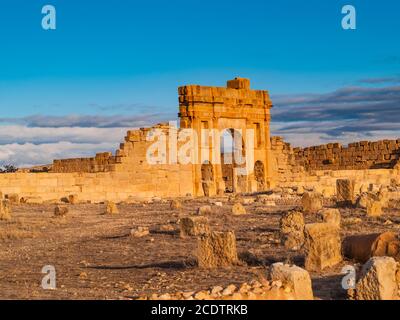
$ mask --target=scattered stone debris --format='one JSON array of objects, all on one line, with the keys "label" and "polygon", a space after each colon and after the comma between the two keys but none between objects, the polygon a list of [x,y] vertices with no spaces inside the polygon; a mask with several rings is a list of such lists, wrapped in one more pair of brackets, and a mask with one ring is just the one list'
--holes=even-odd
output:
[{"label": "scattered stone debris", "polygon": [[[233,284],[226,286],[228,287],[216,286],[212,287],[207,290],[167,293],[147,295],[142,295],[137,298],[137,300],[297,300],[303,300],[303,297],[297,298],[304,293],[297,294],[294,292],[290,285],[283,286],[282,281],[268,281],[264,280],[262,284],[258,280],[254,280],[249,283],[243,283],[237,287]],[[296,284],[300,282],[296,277],[294,281]],[[307,296],[306,292],[303,296]]]},{"label": "scattered stone debris", "polygon": [[180,219],[180,236],[183,238],[187,237],[198,236],[209,233],[210,232],[209,223],[207,217],[202,216],[199,216],[195,217],[184,217]]},{"label": "scattered stone debris", "polygon": [[320,271],[328,267],[331,267],[336,265],[342,261],[341,248],[341,244],[339,230],[335,225],[327,223],[314,223],[305,225],[305,242],[304,246],[305,252],[305,268],[310,271]]},{"label": "scattered stone debris", "polygon": [[298,250],[303,246],[304,242],[304,227],[305,225],[303,215],[301,212],[294,211],[290,211],[283,215],[280,221],[280,227],[281,241],[285,248],[292,250]]},{"label": "scattered stone debris", "polygon": [[236,246],[236,240],[234,232],[217,232],[215,231],[208,234],[201,236],[198,241],[198,255],[197,253],[199,267],[206,268],[227,267],[238,263],[238,258]]}]

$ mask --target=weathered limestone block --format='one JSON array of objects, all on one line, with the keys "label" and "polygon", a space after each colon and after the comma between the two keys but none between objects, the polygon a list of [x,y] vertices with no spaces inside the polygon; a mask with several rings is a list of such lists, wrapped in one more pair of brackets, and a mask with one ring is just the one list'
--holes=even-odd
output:
[{"label": "weathered limestone block", "polygon": [[11,208],[10,201],[8,200],[0,200],[0,220],[10,220],[11,218]]},{"label": "weathered limestone block", "polygon": [[211,233],[201,236],[198,241],[198,263],[199,267],[206,268],[225,267],[230,266],[237,263],[238,259],[236,245],[236,240],[234,232],[211,232]]},{"label": "weathered limestone block", "polygon": [[281,281],[284,287],[289,286],[294,294],[296,300],[313,300],[312,282],[309,273],[305,270],[297,266],[293,265],[289,265],[281,263],[274,263],[271,267],[270,277],[272,281]]},{"label": "weathered limestone block", "polygon": [[366,215],[369,217],[378,217],[382,215],[383,214],[382,207],[382,203],[379,201],[373,201],[375,200],[371,201],[367,204],[367,211]]},{"label": "weathered limestone block", "polygon": [[23,201],[21,198],[21,202],[28,204],[43,204],[43,199],[40,197],[26,197],[28,198],[23,198]]},{"label": "weathered limestone block", "polygon": [[118,214],[119,212],[117,205],[114,202],[108,201],[106,205],[106,209],[105,214],[111,215]]},{"label": "weathered limestone block", "polygon": [[292,250],[297,250],[301,248],[304,243],[304,227],[305,225],[303,215],[301,212],[291,211],[282,216],[280,221],[280,225],[281,241],[285,248]]},{"label": "weathered limestone block", "polygon": [[303,211],[306,213],[315,213],[322,209],[323,207],[323,198],[321,194],[319,193],[314,192],[310,193],[311,192],[307,192],[303,194],[301,202],[302,202]]},{"label": "weathered limestone block", "polygon": [[79,200],[78,199],[78,195],[74,194],[73,195],[69,195],[68,198],[68,202],[71,204],[77,204]]},{"label": "weathered limestone block", "polygon": [[380,233],[360,235],[355,235],[346,237],[343,241],[342,245],[343,249],[343,253],[346,258],[354,260],[358,262],[364,263],[372,257],[377,256],[387,256],[395,258],[398,261],[400,261],[400,242],[396,234],[392,232],[383,232],[385,233]]},{"label": "weathered limestone block", "polygon": [[342,261],[341,250],[341,244],[339,230],[335,225],[327,223],[314,223],[305,225],[305,241],[304,245],[305,253],[305,269],[312,271],[320,271],[328,267],[334,266]]},{"label": "weathered limestone block", "polygon": [[336,182],[336,193],[338,205],[343,206],[349,206],[353,205],[354,201],[355,191],[355,186],[354,181],[353,181],[349,179],[338,179]]},{"label": "weathered limestone block", "polygon": [[184,217],[180,219],[180,235],[182,238],[194,236],[198,236],[209,233],[210,231],[209,225],[207,217],[202,216],[199,216],[195,217]]},{"label": "weathered limestone block", "polygon": [[322,210],[321,214],[323,221],[323,222],[332,224],[339,228],[340,228],[341,222],[341,215],[339,210],[338,209],[330,208],[328,209],[326,209]]},{"label": "weathered limestone block", "polygon": [[65,216],[68,212],[68,208],[64,206],[56,206],[54,210],[54,215],[58,217],[60,217]]},{"label": "weathered limestone block", "polygon": [[364,193],[358,198],[357,205],[358,207],[366,209],[367,207],[371,202],[376,200],[376,198],[373,194],[369,193]]},{"label": "weathered limestone block", "polygon": [[202,215],[211,214],[212,212],[212,207],[209,205],[204,205],[206,206],[202,206],[198,208],[197,213],[198,215]]},{"label": "weathered limestone block", "polygon": [[6,198],[10,201],[10,203],[14,205],[16,204],[20,204],[20,198],[18,194],[14,193],[12,194],[8,194]]},{"label": "weathered limestone block", "polygon": [[170,203],[170,209],[174,210],[181,209],[182,207],[182,205],[180,201],[178,200],[172,200]]},{"label": "weathered limestone block", "polygon": [[231,211],[232,209],[232,214],[235,215],[242,215],[247,214],[246,210],[242,204],[238,202],[233,205]]},{"label": "weathered limestone block", "polygon": [[135,228],[130,231],[130,236],[134,238],[138,238],[143,237],[149,235],[149,229],[148,227],[144,227],[138,226],[140,227]]},{"label": "weathered limestone block", "polygon": [[396,281],[396,274],[398,265],[394,259],[390,257],[373,257],[363,266],[361,278],[356,285],[356,300],[394,300],[398,299],[398,285]]}]

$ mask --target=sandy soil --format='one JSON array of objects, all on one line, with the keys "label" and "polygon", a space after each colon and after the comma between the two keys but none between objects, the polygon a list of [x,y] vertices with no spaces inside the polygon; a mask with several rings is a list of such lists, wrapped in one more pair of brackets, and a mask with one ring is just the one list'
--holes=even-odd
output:
[{"label": "sandy soil", "polygon": [[[177,222],[180,216],[195,213],[197,208],[211,200],[207,199],[184,200],[182,210],[171,210],[168,203],[136,204],[119,204],[120,215],[101,215],[105,207],[101,204],[89,204],[69,205],[69,214],[63,218],[56,218],[53,214],[55,205],[20,205],[13,207],[13,220],[6,222],[0,220],[0,299],[133,299],[142,294],[203,290],[218,285],[238,284],[265,276],[271,263],[284,261],[303,266],[304,260],[302,253],[287,251],[279,244],[279,219],[283,212],[296,207],[297,203],[288,201],[280,203],[275,207],[266,207],[258,202],[245,207],[250,214],[243,216],[232,216],[230,212],[231,206],[224,198],[223,208],[214,206],[215,212],[209,216],[211,228],[215,230],[235,230],[238,250],[243,265],[217,270],[201,270],[196,265],[197,238],[181,239]],[[377,220],[366,218],[362,209],[341,209],[342,219],[350,217],[361,217],[362,223],[342,226],[342,235],[366,233],[392,230],[398,232],[400,227],[400,211],[389,210]],[[346,293],[341,287],[341,267],[352,262],[345,261],[334,268],[326,270],[322,274],[312,273],[315,297],[322,299],[346,299]],[[43,290],[40,285],[44,275],[40,272],[45,265],[54,265],[57,273],[57,290]],[[141,238],[129,237],[130,230],[138,226],[148,226],[151,234]],[[318,221],[317,215],[307,215],[306,222]],[[171,231],[162,231],[166,225],[170,225]]]}]

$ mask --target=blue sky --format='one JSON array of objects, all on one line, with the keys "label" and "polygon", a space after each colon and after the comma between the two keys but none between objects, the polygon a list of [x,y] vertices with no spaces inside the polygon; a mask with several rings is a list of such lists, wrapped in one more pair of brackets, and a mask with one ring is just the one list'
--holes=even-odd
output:
[{"label": "blue sky", "polygon": [[[258,0],[146,1],[8,0],[0,0],[0,161],[27,165],[67,155],[86,155],[104,148],[116,148],[126,128],[175,118],[177,111],[177,86],[190,83],[224,86],[226,80],[239,76],[251,78],[253,88],[269,90],[275,103],[273,130],[295,144],[319,143],[329,139],[344,141],[367,137],[395,137],[398,133],[392,122],[386,130],[362,126],[355,131],[349,121],[371,124],[371,112],[362,114],[364,103],[369,103],[370,110],[377,104],[390,121],[396,107],[400,109],[398,92],[400,68],[400,2],[393,0],[306,1],[284,0],[278,1]],[[41,7],[46,4],[53,4],[57,11],[57,31],[44,31],[41,27]],[[357,30],[346,31],[341,28],[341,7],[346,4],[353,4],[357,11]],[[337,124],[331,124],[330,131],[318,130],[318,124],[329,120],[320,117],[327,113]],[[356,94],[358,106],[354,106],[354,100],[343,102],[341,89],[352,88],[351,98]],[[310,124],[309,107],[318,108],[319,119]],[[303,99],[303,104],[291,104],[294,97]],[[334,130],[341,121],[347,123],[339,130]],[[27,149],[31,158],[22,160],[21,151],[27,158]],[[115,120],[104,125],[107,116]],[[315,130],[299,131],[300,127]],[[392,99],[381,98],[384,93]],[[334,99],[327,102],[327,96]]]}]

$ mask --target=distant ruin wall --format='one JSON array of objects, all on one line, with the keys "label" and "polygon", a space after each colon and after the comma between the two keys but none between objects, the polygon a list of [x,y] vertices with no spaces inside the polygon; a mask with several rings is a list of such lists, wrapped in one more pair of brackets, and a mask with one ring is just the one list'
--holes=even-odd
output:
[{"label": "distant ruin wall", "polygon": [[39,197],[44,201],[56,202],[70,195],[77,195],[79,200],[84,201],[99,202],[107,200],[119,202],[134,198],[141,199],[155,197],[175,197],[184,196],[188,194],[193,194],[192,180],[192,171],[191,167],[176,165],[154,165],[153,169],[127,173],[123,172],[83,173],[18,173],[0,174],[0,191],[3,195],[12,194],[17,194],[21,197],[26,198],[34,198]]},{"label": "distant ruin wall", "polygon": [[364,141],[352,143],[345,147],[338,143],[331,143],[324,145],[316,146],[305,148],[293,148],[296,162],[307,170],[357,170],[366,169],[393,168],[400,158],[400,139],[397,140],[385,140],[373,142],[368,141]]},{"label": "distant ruin wall", "polygon": [[[364,143],[365,142],[352,143],[347,147],[343,147],[338,144],[334,143],[318,147],[304,148],[292,148],[290,144],[285,142],[282,137],[271,137],[271,143],[272,165],[275,176],[276,185],[280,187],[287,187],[300,186],[308,188],[312,188],[327,195],[334,195],[336,191],[336,179],[352,179],[355,183],[357,193],[371,185],[383,185],[400,184],[400,180],[399,141],[389,140]],[[345,163],[342,165],[325,164],[326,156],[331,154],[335,154],[336,163]],[[375,158],[377,152],[381,156]],[[354,163],[350,166],[348,163]]]}]

